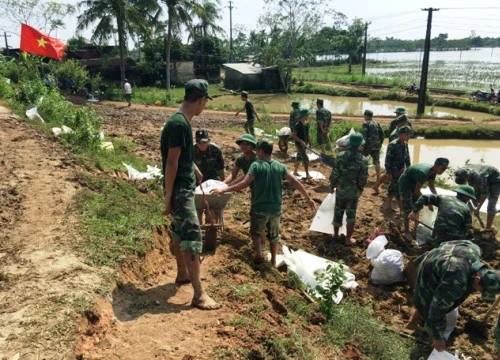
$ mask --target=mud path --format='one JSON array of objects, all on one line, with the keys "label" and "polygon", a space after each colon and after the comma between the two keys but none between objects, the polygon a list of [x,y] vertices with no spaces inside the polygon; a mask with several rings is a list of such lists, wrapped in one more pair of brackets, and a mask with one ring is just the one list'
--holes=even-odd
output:
[{"label": "mud path", "polygon": [[94,270],[82,262],[71,249],[77,239],[71,229],[72,218],[66,213],[77,187],[71,180],[73,170],[71,162],[57,144],[48,140],[28,124],[12,115],[4,108],[0,107],[0,322],[0,358],[13,356],[19,354],[21,359],[63,359],[72,357],[75,334],[74,322],[79,316],[78,309],[87,301],[91,301],[93,289],[100,281]]},{"label": "mud path", "polygon": [[[163,254],[154,261],[159,267],[149,265],[141,268],[143,262],[149,263],[147,259],[123,266],[122,283],[115,292],[113,303],[101,305],[108,320],[97,342],[91,338],[92,346],[86,345],[91,358],[134,359],[144,353],[163,359],[198,359],[213,358],[212,352],[241,345],[253,346],[267,336],[267,328],[250,328],[243,326],[228,326],[224,319],[231,319],[245,311],[245,303],[227,291],[227,284],[235,288],[260,276],[267,279],[269,274],[260,272],[249,265],[251,252],[248,243],[249,218],[248,211],[250,203],[248,192],[234,194],[225,212],[226,229],[216,253],[206,258],[203,264],[203,272],[212,294],[224,301],[223,309],[209,313],[187,308],[191,293],[190,286],[178,287],[173,285],[175,274],[175,259],[169,254]],[[359,202],[357,226],[354,235],[359,242],[350,248],[331,241],[328,235],[308,231],[312,214],[306,213],[306,202],[289,185],[285,185],[282,224],[282,242],[296,249],[300,248],[334,260],[343,259],[357,277],[360,287],[349,295],[368,307],[375,316],[394,329],[402,331],[411,314],[411,295],[406,286],[377,287],[368,283],[371,269],[363,243],[377,226],[389,237],[388,248],[401,250],[405,255],[405,261],[425,251],[402,240],[398,228],[399,222],[394,214],[381,212],[382,197],[372,196],[369,188],[375,179],[371,178]],[[170,113],[164,109],[136,107],[126,109],[115,106],[96,106],[97,111],[104,116],[104,129],[113,136],[127,135],[138,145],[137,153],[153,163],[160,163],[159,140],[160,129]],[[493,351],[493,337],[492,330],[496,316],[492,317],[489,324],[489,338],[485,340],[464,331],[467,319],[482,316],[490,305],[479,300],[479,294],[474,294],[460,308],[461,316],[456,330],[447,344],[450,352],[459,349],[475,359],[488,359]],[[212,139],[223,149],[227,172],[231,168],[238,151],[234,140],[242,133],[238,131],[222,130],[230,117],[216,116],[208,112],[193,120],[193,129],[204,127],[209,129]],[[286,335],[290,330],[283,323],[283,314],[276,311],[266,300],[265,294],[256,290],[255,303],[266,302],[266,310],[260,317],[267,320],[269,325],[278,327],[277,333]],[[484,252],[486,261],[496,268],[500,267],[498,243],[494,241],[478,241]],[[305,183],[307,190],[319,204],[328,193],[328,182],[324,180]],[[288,291],[278,279],[265,283],[276,295]],[[291,169],[292,165],[288,157],[276,151],[275,156]],[[315,164],[311,169],[320,171],[328,177],[331,169]],[[166,249],[166,239],[161,236],[153,247]],[[143,306],[139,309],[132,304],[142,301]],[[318,358],[333,358],[322,353]],[[318,332],[320,328],[313,326],[312,333]]]}]

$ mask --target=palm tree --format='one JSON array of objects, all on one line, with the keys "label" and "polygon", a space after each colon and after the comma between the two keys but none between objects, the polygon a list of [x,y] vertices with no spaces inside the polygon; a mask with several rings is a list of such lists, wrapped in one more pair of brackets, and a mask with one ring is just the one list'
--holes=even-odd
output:
[{"label": "palm tree", "polygon": [[[193,9],[191,14],[192,18],[196,17],[200,19],[200,26],[202,27],[204,36],[210,35],[214,36],[221,35],[225,35],[224,29],[220,26],[215,23],[222,19],[220,5],[220,0],[216,0],[216,3],[209,0],[203,0],[203,2],[200,6]],[[190,33],[189,38],[194,38],[194,27],[190,26],[189,25],[188,29]]]},{"label": "palm tree", "polygon": [[167,6],[168,16],[167,42],[166,51],[166,90],[170,91],[170,56],[172,40],[172,33],[175,28],[179,28],[181,24],[189,28],[191,27],[192,21],[192,13],[203,14],[203,7],[195,0],[163,0]]}]

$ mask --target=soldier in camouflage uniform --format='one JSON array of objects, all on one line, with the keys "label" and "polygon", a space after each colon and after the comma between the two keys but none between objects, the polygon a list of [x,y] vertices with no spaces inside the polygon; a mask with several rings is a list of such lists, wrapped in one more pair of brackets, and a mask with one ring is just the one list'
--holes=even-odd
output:
[{"label": "soldier in camouflage uniform", "polygon": [[316,113],[317,131],[317,143],[320,148],[322,153],[326,153],[326,146],[329,142],[328,136],[331,124],[331,112],[323,106],[324,102],[323,99],[317,99],[316,103],[317,107]]},{"label": "soldier in camouflage uniform", "polygon": [[368,160],[359,152],[359,147],[365,143],[363,136],[359,133],[353,133],[349,138],[348,145],[350,149],[346,151],[342,152],[338,155],[330,177],[330,185],[332,194],[336,190],[336,197],[333,223],[334,229],[334,239],[338,238],[339,229],[342,223],[344,212],[346,213],[346,232],[345,245],[351,245],[356,241],[352,236],[355,224],[358,200],[363,190],[368,178]]},{"label": "soldier in camouflage uniform", "polygon": [[406,170],[401,176],[398,181],[402,203],[403,210],[402,214],[404,221],[404,227],[405,235],[408,240],[413,240],[410,232],[409,219],[408,217],[412,210],[414,204],[421,195],[422,197],[421,188],[427,181],[430,190],[433,194],[437,194],[434,184],[436,175],[440,175],[444,173],[448,167],[449,163],[448,159],[444,158],[437,158],[434,165],[423,163],[416,164],[409,167]]},{"label": "soldier in camouflage uniform", "polygon": [[500,315],[499,318],[497,320],[496,325],[494,331],[495,339],[494,343],[496,351],[496,353],[494,357],[494,360],[500,360]]},{"label": "soldier in camouflage uniform", "polygon": [[300,121],[300,103],[297,101],[293,101],[291,104],[293,110],[290,112],[289,123],[289,127],[292,132],[297,122]]},{"label": "soldier in camouflage uniform", "polygon": [[306,179],[311,179],[308,169],[309,169],[309,158],[306,151],[306,146],[310,145],[309,124],[306,122],[309,118],[310,110],[306,108],[302,108],[300,111],[300,121],[296,124],[294,129],[292,129],[292,133],[291,137],[295,140],[295,144],[297,149],[297,155],[293,175],[298,176],[298,168],[301,161],[303,163],[306,175]]},{"label": "soldier in camouflage uniform", "polygon": [[201,114],[205,107],[207,102],[211,98],[208,94],[208,84],[205,80],[195,79],[186,83],[184,100],[179,111],[170,116],[162,129],[161,138],[162,171],[164,175],[165,208],[163,215],[171,215],[171,221],[172,227],[171,236],[177,264],[177,274],[176,283],[182,284],[191,282],[194,290],[192,305],[204,310],[210,310],[219,308],[221,304],[218,304],[206,294],[201,283],[199,254],[202,250],[201,230],[194,202],[195,176],[196,165],[193,160],[194,149],[190,121],[193,117]]},{"label": "soldier in camouflage uniform", "polygon": [[471,238],[470,230],[472,226],[472,218],[470,210],[467,204],[471,199],[475,199],[475,193],[473,187],[466,185],[462,185],[452,190],[457,193],[456,197],[443,195],[422,195],[414,204],[412,213],[408,216],[412,220],[417,219],[419,211],[425,206],[438,206],[438,213],[434,225],[434,229],[432,235],[435,243],[440,243],[452,240],[465,239]]},{"label": "soldier in camouflage uniform", "polygon": [[390,142],[398,138],[398,129],[404,126],[408,126],[411,130],[411,124],[407,115],[401,115],[396,119],[392,122],[396,121],[396,128],[390,133],[389,138],[389,142]]},{"label": "soldier in camouflage uniform", "polygon": [[[395,129],[396,129],[398,121],[398,118],[402,115],[407,114],[406,108],[403,106],[399,106],[395,108],[396,119],[392,120],[389,127],[389,137]],[[411,128],[411,124],[412,123],[408,124]]]},{"label": "soldier in camouflage uniform", "polygon": [[475,212],[479,217],[479,210],[488,197],[487,218],[486,229],[491,229],[496,212],[497,212],[496,207],[500,192],[500,175],[498,169],[489,165],[476,164],[474,165],[468,165],[457,170],[455,174],[455,180],[457,184],[468,184],[474,187],[478,201],[478,202]]},{"label": "soldier in camouflage uniform", "polygon": [[376,172],[376,177],[378,182],[380,175],[380,151],[385,135],[380,125],[372,119],[374,113],[370,110],[365,110],[364,113],[365,122],[363,124],[362,134],[365,141],[364,149],[362,154],[366,156],[370,155],[375,166]]},{"label": "soldier in camouflage uniform", "polygon": [[392,211],[392,199],[395,197],[398,202],[400,213],[402,212],[402,205],[398,182],[400,177],[411,164],[408,146],[408,141],[410,137],[411,129],[407,126],[403,126],[397,130],[398,132],[398,138],[389,143],[386,154],[385,163],[386,174],[385,177],[390,180],[390,183],[387,192],[387,196],[385,200],[384,209]]},{"label": "soldier in camouflage uniform", "polygon": [[438,247],[424,254],[415,260],[416,279],[414,291],[414,304],[416,309],[407,327],[411,330],[425,330],[432,338],[432,346],[437,350],[442,352],[445,348],[444,332],[446,327],[446,316],[466,300],[469,295],[475,290],[480,291],[484,300],[493,302],[500,289],[500,271],[491,269],[485,264],[480,261],[481,249],[474,243],[464,240],[444,242]]}]

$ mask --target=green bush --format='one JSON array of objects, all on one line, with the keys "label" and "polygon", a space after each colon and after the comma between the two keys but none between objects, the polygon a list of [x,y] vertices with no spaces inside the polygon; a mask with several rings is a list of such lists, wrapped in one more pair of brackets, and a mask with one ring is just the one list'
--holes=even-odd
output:
[{"label": "green bush", "polygon": [[74,130],[74,133],[65,135],[65,138],[74,146],[76,151],[81,151],[84,149],[96,149],[100,143],[100,140],[98,135],[101,128],[101,118],[95,114],[95,111],[89,107],[77,108],[75,112],[74,121],[66,125]]},{"label": "green bush", "polygon": [[7,98],[11,95],[12,91],[12,90],[11,86],[7,83],[6,79],[0,77],[0,98],[4,98],[3,99]]},{"label": "green bush", "polygon": [[57,89],[51,88],[43,98],[38,107],[38,112],[46,122],[54,126],[58,126],[65,125],[70,127],[74,126],[74,118],[75,116],[72,103],[64,99]]},{"label": "green bush", "polygon": [[78,61],[72,59],[61,62],[57,62],[53,61],[49,62],[48,67],[50,71],[55,77],[59,84],[63,84],[69,80],[74,80],[79,87],[85,86],[90,80],[89,74],[85,67],[81,65]]},{"label": "green bush", "polygon": [[22,105],[27,106],[32,106],[37,105],[41,98],[43,96],[47,93],[48,89],[45,85],[39,78],[35,80],[21,80],[18,87],[14,92],[13,99]]},{"label": "green bush", "polygon": [[418,128],[414,129],[414,133],[425,136],[426,139],[475,139],[498,140],[500,139],[500,127],[488,126],[466,125],[468,126],[442,126],[426,128]]}]

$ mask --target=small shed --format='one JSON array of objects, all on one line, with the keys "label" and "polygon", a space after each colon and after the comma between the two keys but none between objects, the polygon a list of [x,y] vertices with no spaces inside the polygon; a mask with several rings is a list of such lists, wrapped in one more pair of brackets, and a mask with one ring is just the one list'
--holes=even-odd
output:
[{"label": "small shed", "polygon": [[222,65],[225,69],[224,86],[226,89],[237,90],[279,90],[282,88],[278,67],[264,68],[245,63],[227,63]]}]

